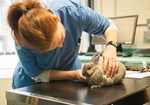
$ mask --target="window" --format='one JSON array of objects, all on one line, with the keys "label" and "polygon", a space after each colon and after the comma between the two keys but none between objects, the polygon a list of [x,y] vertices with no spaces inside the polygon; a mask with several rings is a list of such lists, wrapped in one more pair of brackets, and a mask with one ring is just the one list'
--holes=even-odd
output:
[{"label": "window", "polygon": [[14,42],[12,37],[11,35],[11,31],[7,23],[7,16],[8,8],[13,1],[14,0],[0,0],[0,53],[1,55],[8,54],[14,54],[15,50]]}]

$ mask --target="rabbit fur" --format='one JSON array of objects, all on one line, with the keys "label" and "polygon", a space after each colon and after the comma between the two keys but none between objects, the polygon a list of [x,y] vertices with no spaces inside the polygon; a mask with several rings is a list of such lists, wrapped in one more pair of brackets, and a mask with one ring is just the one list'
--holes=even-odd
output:
[{"label": "rabbit fur", "polygon": [[94,88],[99,88],[105,86],[116,85],[114,84],[122,83],[125,76],[126,70],[125,66],[119,61],[117,61],[118,63],[118,68],[119,66],[118,70],[117,74],[116,74],[112,77],[108,77],[105,75],[104,74],[102,69],[102,65],[100,62],[98,66],[99,58],[100,56],[98,54],[94,54],[96,55],[93,55],[91,62],[89,62],[85,64],[84,65],[82,70],[82,74],[87,78],[88,85],[93,89]]}]

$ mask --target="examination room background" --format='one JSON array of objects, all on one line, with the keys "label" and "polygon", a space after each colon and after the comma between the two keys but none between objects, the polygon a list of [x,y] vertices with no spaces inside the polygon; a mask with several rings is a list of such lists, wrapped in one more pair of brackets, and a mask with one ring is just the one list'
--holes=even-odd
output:
[{"label": "examination room background", "polygon": [[[144,38],[144,31],[147,31],[148,29],[146,22],[147,22],[147,19],[150,19],[150,0],[93,0],[94,2],[94,10],[103,15],[106,17],[126,16],[131,15],[138,15],[138,23],[136,32],[135,41],[133,45],[127,45],[123,47],[132,48],[149,48],[150,46],[150,41]],[[16,54],[13,40],[11,36],[11,32],[7,24],[6,19],[7,14],[7,10],[9,6],[12,2],[18,1],[20,0],[0,0],[0,105],[6,105],[5,91],[9,89],[11,89],[11,83],[12,79],[11,79],[13,71],[17,63],[18,59],[17,55]],[[89,45],[88,40],[89,37],[88,36],[85,32],[84,34],[83,32],[81,45],[80,52],[86,52]],[[84,4],[82,5],[87,5],[87,0],[82,0],[80,1]],[[45,2],[49,2],[52,0],[39,0],[42,2],[47,3]],[[102,45],[96,45],[96,50],[98,47],[102,48]],[[5,55],[8,54],[10,55]]]}]

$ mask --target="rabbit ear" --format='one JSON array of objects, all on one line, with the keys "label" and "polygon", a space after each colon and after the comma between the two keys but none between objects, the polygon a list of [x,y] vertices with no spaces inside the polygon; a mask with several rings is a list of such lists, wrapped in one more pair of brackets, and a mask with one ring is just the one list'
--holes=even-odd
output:
[{"label": "rabbit ear", "polygon": [[100,54],[98,53],[96,54],[94,54],[92,58],[92,63],[93,61],[96,65],[98,63],[100,56]]},{"label": "rabbit ear", "polygon": [[95,54],[97,55],[95,56],[100,56],[102,54],[99,52]]}]

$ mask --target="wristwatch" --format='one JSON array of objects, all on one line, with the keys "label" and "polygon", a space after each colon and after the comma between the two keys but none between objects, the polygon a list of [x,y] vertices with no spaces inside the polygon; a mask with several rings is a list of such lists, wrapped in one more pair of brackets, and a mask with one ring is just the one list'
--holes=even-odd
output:
[{"label": "wristwatch", "polygon": [[106,45],[106,46],[111,45],[117,48],[117,44],[115,42],[111,41],[109,41]]}]

